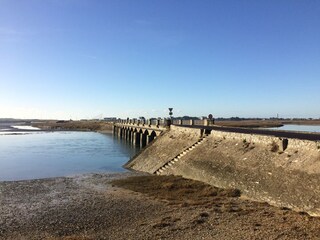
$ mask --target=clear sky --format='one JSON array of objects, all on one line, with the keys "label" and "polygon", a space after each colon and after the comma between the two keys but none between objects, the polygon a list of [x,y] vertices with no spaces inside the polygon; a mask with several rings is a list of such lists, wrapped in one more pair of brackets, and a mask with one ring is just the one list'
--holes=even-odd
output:
[{"label": "clear sky", "polygon": [[73,119],[90,118],[100,116],[134,117],[167,116],[167,107],[174,107],[174,116],[203,116],[211,113],[217,117],[274,117],[278,112],[281,117],[320,117],[320,0],[264,0],[60,0],[0,0],[0,117]]}]

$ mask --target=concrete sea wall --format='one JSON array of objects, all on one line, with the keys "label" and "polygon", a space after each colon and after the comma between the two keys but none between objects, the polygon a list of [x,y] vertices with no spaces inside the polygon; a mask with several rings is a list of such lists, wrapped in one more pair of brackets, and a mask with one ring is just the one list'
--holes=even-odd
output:
[{"label": "concrete sea wall", "polygon": [[146,148],[140,153],[131,161],[126,164],[125,167],[144,172],[154,173],[157,169],[184,150],[186,148],[191,145],[198,140],[201,133],[200,129],[191,129],[172,126],[170,130],[163,133],[158,137]]},{"label": "concrete sea wall", "polygon": [[199,129],[195,129],[172,126],[170,130],[160,136],[148,147],[125,166],[135,170],[152,173],[181,175],[187,178],[198,180],[223,188],[230,187],[240,189],[244,196],[257,201],[264,201],[276,206],[288,207],[298,211],[304,211],[316,216],[320,216],[320,142],[292,139],[280,139],[276,137],[268,136],[225,132],[212,130],[210,134],[200,141],[204,133]]}]

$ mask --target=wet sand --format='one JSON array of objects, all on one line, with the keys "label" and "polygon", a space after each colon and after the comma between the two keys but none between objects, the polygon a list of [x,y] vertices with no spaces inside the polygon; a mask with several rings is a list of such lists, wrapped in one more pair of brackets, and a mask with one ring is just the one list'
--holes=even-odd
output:
[{"label": "wet sand", "polygon": [[121,174],[89,174],[70,177],[26,181],[8,182],[0,182],[0,239],[193,239],[320,239],[320,219],[286,209],[273,207],[265,203],[252,202],[241,197],[236,189],[219,189],[196,181],[186,180],[179,177],[142,175],[135,173],[125,173]]}]

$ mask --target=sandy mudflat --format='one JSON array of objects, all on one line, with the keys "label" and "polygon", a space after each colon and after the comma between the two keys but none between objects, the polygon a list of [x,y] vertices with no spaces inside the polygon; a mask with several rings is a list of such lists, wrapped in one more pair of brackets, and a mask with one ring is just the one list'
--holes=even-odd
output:
[{"label": "sandy mudflat", "polygon": [[130,173],[122,174],[92,174],[77,176],[69,178],[61,178],[14,182],[0,182],[0,239],[193,239],[320,239],[320,219],[309,216],[303,213],[297,213],[289,210],[272,207],[265,203],[258,203],[245,200],[240,197],[238,190],[223,190],[197,182],[174,177],[140,176],[132,178],[126,178],[138,174]]}]

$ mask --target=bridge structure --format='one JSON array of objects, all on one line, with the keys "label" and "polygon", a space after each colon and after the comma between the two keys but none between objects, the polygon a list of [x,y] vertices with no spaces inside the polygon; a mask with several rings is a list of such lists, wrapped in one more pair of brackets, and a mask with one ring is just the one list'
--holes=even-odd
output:
[{"label": "bridge structure", "polygon": [[150,143],[158,136],[167,129],[168,124],[167,120],[144,120],[130,119],[125,120],[118,120],[113,126],[113,134],[121,139],[123,139],[131,143],[135,146],[140,147],[144,147]]},{"label": "bridge structure", "polygon": [[154,140],[158,136],[164,131],[168,129],[170,124],[184,127],[204,129],[204,131],[219,130],[217,131],[240,133],[273,136],[281,138],[295,138],[303,140],[320,141],[320,134],[318,133],[297,132],[291,131],[272,130],[266,129],[258,129],[235,127],[225,127],[214,125],[214,122],[208,119],[200,120],[194,120],[176,119],[172,120],[166,119],[142,120],[134,119],[127,119],[125,120],[119,120],[114,123],[113,130],[114,135],[117,135],[118,137],[127,141],[138,147],[144,147]]},{"label": "bridge structure", "polygon": [[175,125],[188,126],[200,127],[213,125],[213,122],[208,119],[201,120],[197,120],[189,119],[191,120],[176,119],[172,120],[168,119],[154,119],[150,120],[132,119],[121,119],[114,123],[113,130],[113,134],[117,136],[121,139],[123,139],[131,143],[135,146],[144,147],[154,140],[158,136],[164,131],[169,128],[171,124]]}]

